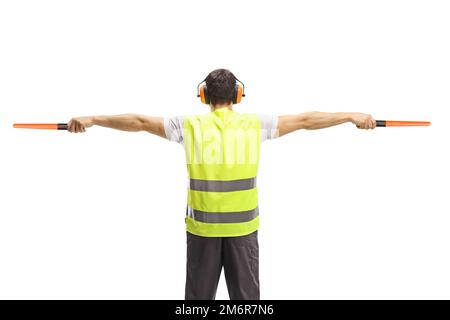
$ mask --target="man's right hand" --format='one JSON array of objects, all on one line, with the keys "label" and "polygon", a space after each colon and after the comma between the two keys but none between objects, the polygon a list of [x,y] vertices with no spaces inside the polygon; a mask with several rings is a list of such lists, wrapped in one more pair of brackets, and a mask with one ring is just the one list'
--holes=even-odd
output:
[{"label": "man's right hand", "polygon": [[352,113],[351,117],[351,121],[360,129],[375,129],[376,127],[376,121],[371,115],[362,113]]},{"label": "man's right hand", "polygon": [[73,118],[69,121],[67,130],[70,132],[75,133],[85,132],[87,127],[88,128],[92,126],[93,126],[93,118],[91,117],[76,117],[78,118]]}]

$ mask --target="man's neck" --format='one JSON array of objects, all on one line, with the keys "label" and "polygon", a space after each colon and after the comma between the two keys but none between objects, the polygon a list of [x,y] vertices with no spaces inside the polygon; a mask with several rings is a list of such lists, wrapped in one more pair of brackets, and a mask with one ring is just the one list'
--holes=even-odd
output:
[{"label": "man's neck", "polygon": [[212,105],[210,105],[211,109],[212,112],[216,110],[225,108],[231,110],[233,110],[233,103],[228,104]]}]

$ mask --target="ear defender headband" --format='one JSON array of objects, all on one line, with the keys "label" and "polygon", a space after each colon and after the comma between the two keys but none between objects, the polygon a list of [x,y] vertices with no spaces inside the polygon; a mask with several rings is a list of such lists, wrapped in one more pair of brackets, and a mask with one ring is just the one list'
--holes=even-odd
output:
[{"label": "ear defender headband", "polygon": [[[245,95],[245,87],[243,83],[238,79],[235,76],[235,80],[241,84],[236,83],[234,89],[232,98],[233,104],[236,104],[241,102],[241,98],[246,96]],[[201,84],[206,81],[206,77],[203,81],[198,84],[197,89],[197,97],[201,97],[201,102],[205,104],[210,104],[210,99],[207,90],[206,82],[204,85]]]}]

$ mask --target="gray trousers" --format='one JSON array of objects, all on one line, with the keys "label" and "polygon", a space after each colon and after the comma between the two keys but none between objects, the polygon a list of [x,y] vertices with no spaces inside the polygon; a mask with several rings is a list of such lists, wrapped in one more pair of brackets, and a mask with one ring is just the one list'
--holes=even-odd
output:
[{"label": "gray trousers", "polygon": [[257,234],[257,230],[255,232],[245,236],[235,237],[205,237],[197,236],[187,232],[187,266],[185,300],[211,300],[215,299],[218,284],[223,266],[230,300],[260,300],[259,281],[259,248]]}]

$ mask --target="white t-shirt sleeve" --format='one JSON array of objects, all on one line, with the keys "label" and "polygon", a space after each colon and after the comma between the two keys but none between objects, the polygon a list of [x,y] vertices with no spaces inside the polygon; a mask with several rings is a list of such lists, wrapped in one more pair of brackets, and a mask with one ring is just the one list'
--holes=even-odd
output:
[{"label": "white t-shirt sleeve", "polygon": [[265,140],[277,138],[278,136],[278,116],[259,114],[258,116],[261,122],[261,142],[264,142]]},{"label": "white t-shirt sleeve", "polygon": [[164,128],[166,136],[168,140],[177,142],[181,144],[184,144],[184,138],[183,127],[184,117],[182,116],[175,116],[177,117],[165,118],[164,119]]}]

